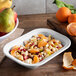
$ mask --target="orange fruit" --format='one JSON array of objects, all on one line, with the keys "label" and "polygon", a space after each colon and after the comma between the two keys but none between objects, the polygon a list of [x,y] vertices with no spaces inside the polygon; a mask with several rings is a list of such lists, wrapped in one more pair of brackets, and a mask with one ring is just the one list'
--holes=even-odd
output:
[{"label": "orange fruit", "polygon": [[70,52],[65,52],[63,56],[63,68],[68,70],[73,69],[74,69],[74,66],[71,65],[74,59],[73,60],[72,53]]},{"label": "orange fruit", "polygon": [[37,55],[35,55],[33,59],[33,63],[38,63],[39,61],[39,59]]},{"label": "orange fruit", "polygon": [[15,51],[17,50],[12,50],[11,53],[11,55],[15,56]]},{"label": "orange fruit", "polygon": [[68,23],[76,22],[76,14],[71,14],[68,18]]},{"label": "orange fruit", "polygon": [[68,67],[63,66],[63,68],[67,70],[71,70],[75,68],[72,66],[66,66]]},{"label": "orange fruit", "polygon": [[69,70],[74,70],[72,69],[76,70],[76,59],[73,59],[72,54],[71,52],[65,52],[63,56],[63,68]]},{"label": "orange fruit", "polygon": [[38,34],[39,37],[44,37],[44,35],[42,34]]},{"label": "orange fruit", "polygon": [[43,35],[43,34],[39,34],[37,35],[43,39],[44,39],[48,38]]},{"label": "orange fruit", "polygon": [[25,47],[28,47],[29,45],[30,44],[26,44]]},{"label": "orange fruit", "polygon": [[42,38],[38,43],[38,47],[41,47],[46,46],[47,42],[44,40],[48,38],[42,34],[38,34],[38,36]]},{"label": "orange fruit", "polygon": [[68,34],[72,36],[73,36],[72,33],[68,30],[67,29]]},{"label": "orange fruit", "polygon": [[35,49],[30,49],[29,52],[32,53],[36,53],[40,51],[36,49]]},{"label": "orange fruit", "polygon": [[60,7],[56,14],[56,18],[61,22],[65,22],[68,21],[68,18],[71,14],[71,10],[69,8],[65,7],[61,7],[61,9]]},{"label": "orange fruit", "polygon": [[74,36],[76,36],[76,23],[70,23],[67,27],[67,31],[69,35]]},{"label": "orange fruit", "polygon": [[45,46],[46,46],[47,42],[43,40],[41,40],[40,42],[39,40],[38,46],[39,48]]},{"label": "orange fruit", "polygon": [[73,36],[71,32],[69,30],[69,24],[67,27],[67,31],[69,35]]},{"label": "orange fruit", "polygon": [[14,46],[11,50],[11,55],[15,56],[15,52],[17,51],[19,47],[18,46]]},{"label": "orange fruit", "polygon": [[73,66],[76,66],[76,58],[72,63]]}]

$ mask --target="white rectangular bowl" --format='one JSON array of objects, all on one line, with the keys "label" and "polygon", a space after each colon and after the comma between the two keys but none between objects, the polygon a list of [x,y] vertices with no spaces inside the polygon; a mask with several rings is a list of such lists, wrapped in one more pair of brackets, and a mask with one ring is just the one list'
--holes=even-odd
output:
[{"label": "white rectangular bowl", "polygon": [[[6,44],[3,49],[5,55],[9,58],[21,65],[32,69],[36,68],[44,64],[52,59],[64,51],[70,47],[71,43],[70,39],[63,35],[50,29],[44,28],[40,28],[38,29],[32,30],[32,31],[27,33],[20,37]],[[63,46],[63,48],[62,48],[53,54],[46,58],[42,61],[38,63],[34,64],[28,64],[21,61],[11,55],[10,54],[9,52],[11,48],[15,45],[23,45],[23,41],[26,41],[30,39],[33,35],[37,35],[38,34],[44,34],[45,36],[52,35],[52,37],[54,37],[56,39],[60,40],[62,42]]]}]

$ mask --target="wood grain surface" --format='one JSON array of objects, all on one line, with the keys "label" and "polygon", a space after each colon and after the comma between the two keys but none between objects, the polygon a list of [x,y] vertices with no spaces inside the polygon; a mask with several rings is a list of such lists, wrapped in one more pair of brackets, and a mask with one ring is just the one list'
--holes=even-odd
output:
[{"label": "wood grain surface", "polygon": [[[6,57],[2,63],[0,65],[0,76],[76,76],[76,71],[70,70],[69,71],[62,68],[62,57],[63,53],[59,55],[48,62],[44,65],[39,67],[40,68],[34,69],[32,70],[22,66],[13,61]],[[54,14],[43,14],[41,15],[29,15],[25,16],[27,15],[23,16],[19,16],[20,24],[19,23],[19,28],[24,28],[25,32],[24,30],[24,34],[36,28],[46,28],[55,29],[53,27],[49,27],[47,24],[47,19],[52,17],[56,15]],[[75,49],[74,47],[76,46],[72,44],[72,46],[67,50],[65,51],[72,51],[74,58],[76,54]]]}]

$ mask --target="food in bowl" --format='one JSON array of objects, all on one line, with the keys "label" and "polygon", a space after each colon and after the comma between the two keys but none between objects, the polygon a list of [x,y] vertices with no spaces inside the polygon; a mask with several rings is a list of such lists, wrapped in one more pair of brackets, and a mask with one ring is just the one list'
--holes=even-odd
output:
[{"label": "food in bowl", "polygon": [[44,59],[51,55],[63,47],[62,43],[61,42],[61,41],[54,39],[56,38],[51,37],[51,35],[48,36],[48,37],[42,34],[37,34],[39,35],[32,36],[31,39],[30,39],[27,41],[22,42],[25,44],[23,45],[19,45],[21,46],[16,45],[11,48],[10,53],[11,55],[20,60],[26,63],[30,64],[34,64],[40,62]]}]

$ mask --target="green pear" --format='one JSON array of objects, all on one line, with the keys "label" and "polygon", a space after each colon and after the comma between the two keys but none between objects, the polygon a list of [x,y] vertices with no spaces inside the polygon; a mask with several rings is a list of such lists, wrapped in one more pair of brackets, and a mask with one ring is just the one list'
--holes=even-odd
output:
[{"label": "green pear", "polygon": [[7,8],[1,12],[0,15],[0,32],[4,32],[7,33],[13,30],[15,26],[14,15],[14,10],[13,12],[12,8]]}]

